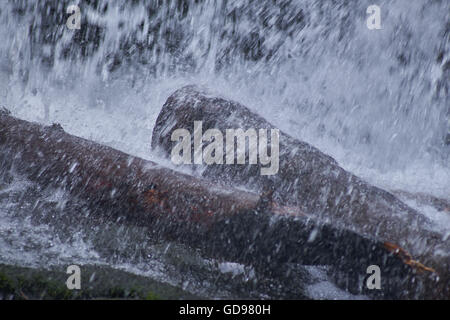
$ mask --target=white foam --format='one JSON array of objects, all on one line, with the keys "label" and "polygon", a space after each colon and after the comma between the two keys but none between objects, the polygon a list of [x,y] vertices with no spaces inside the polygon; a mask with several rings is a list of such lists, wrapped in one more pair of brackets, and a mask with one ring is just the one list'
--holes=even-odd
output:
[{"label": "white foam", "polygon": [[368,297],[363,295],[354,295],[347,292],[335,286],[329,279],[327,275],[327,266],[307,266],[305,267],[313,278],[314,279],[314,283],[308,286],[307,290],[309,294],[312,299],[323,300],[368,300]]}]

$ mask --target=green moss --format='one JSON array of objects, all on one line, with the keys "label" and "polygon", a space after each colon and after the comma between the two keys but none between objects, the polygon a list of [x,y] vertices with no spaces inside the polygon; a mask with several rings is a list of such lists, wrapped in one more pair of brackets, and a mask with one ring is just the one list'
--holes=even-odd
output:
[{"label": "green moss", "polygon": [[14,291],[14,285],[10,278],[5,274],[0,272],[0,292],[6,293],[6,294],[10,293]]},{"label": "green moss", "polygon": [[144,299],[149,300],[172,299],[196,299],[200,298],[186,292],[179,288],[144,277],[103,266],[81,266],[82,273],[81,290],[69,290],[66,286],[67,275],[63,266],[54,270],[48,270],[28,268],[5,265],[0,264],[0,297],[19,300],[24,299],[54,299],[58,300],[73,299]]},{"label": "green moss", "polygon": [[146,300],[161,300],[159,296],[156,294],[152,292],[148,292],[146,296],[145,297]]},{"label": "green moss", "polygon": [[[12,296],[13,299],[68,299],[73,298],[73,293],[64,286],[57,282],[45,277],[41,274],[34,274],[29,277],[25,274],[21,274],[16,276],[13,274],[6,275],[3,271],[0,274],[0,292],[7,295]],[[3,265],[2,268],[6,268]]]},{"label": "green moss", "polygon": [[107,296],[111,298],[123,298],[127,295],[125,295],[125,290],[123,288],[119,287],[113,287],[108,290]]}]

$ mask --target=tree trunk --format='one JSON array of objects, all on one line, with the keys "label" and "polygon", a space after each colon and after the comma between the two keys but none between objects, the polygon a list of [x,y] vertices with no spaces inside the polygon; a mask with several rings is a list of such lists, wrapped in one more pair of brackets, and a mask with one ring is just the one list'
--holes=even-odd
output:
[{"label": "tree trunk", "polygon": [[[66,133],[59,125],[47,127],[14,118],[5,111],[0,112],[0,169],[3,174],[10,172],[22,175],[44,187],[60,187],[89,202],[96,213],[112,221],[122,218],[120,222],[146,226],[156,236],[186,244],[199,249],[207,256],[253,265],[257,271],[266,272],[275,275],[286,270],[284,266],[292,264],[310,264],[331,265],[338,282],[342,282],[352,292],[363,292],[383,297],[442,297],[447,291],[441,279],[438,283],[429,273],[415,275],[416,268],[402,256],[393,254],[391,248],[374,237],[367,237],[350,230],[319,222],[303,215],[298,208],[286,209],[252,193],[222,186],[161,167],[156,164]],[[382,279],[383,290],[368,291],[361,282],[366,276],[367,267],[374,264],[380,266],[383,274]]]},{"label": "tree trunk", "polygon": [[[448,277],[450,266],[450,242],[446,240],[446,235],[432,230],[432,222],[388,192],[371,185],[340,167],[335,160],[309,144],[295,139],[280,130],[279,147],[279,172],[273,175],[261,175],[262,164],[249,164],[249,149],[246,145],[246,164],[195,164],[189,165],[200,176],[209,180],[226,182],[231,186],[244,186],[261,194],[269,193],[274,203],[281,206],[293,207],[310,217],[330,222],[335,227],[353,231],[361,235],[400,245],[424,262]],[[172,142],[172,133],[177,129],[187,129],[193,136],[194,128],[194,121],[202,121],[202,133],[210,129],[218,129],[224,136],[227,129],[255,130],[264,129],[276,129],[273,125],[241,104],[218,97],[194,86],[187,86],[177,91],[168,98],[158,117],[153,131],[152,148],[162,150],[166,156],[171,156],[172,149],[178,142]],[[195,147],[192,138],[191,143],[192,152]],[[210,141],[204,141],[203,146],[209,145]],[[227,151],[224,142],[223,155]],[[444,252],[447,256],[441,256],[438,252]]]}]

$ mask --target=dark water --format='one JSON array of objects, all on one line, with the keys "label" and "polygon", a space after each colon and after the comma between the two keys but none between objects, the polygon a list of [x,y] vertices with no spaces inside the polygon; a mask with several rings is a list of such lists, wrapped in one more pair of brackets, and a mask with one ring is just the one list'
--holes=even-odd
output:
[{"label": "dark water", "polygon": [[[242,102],[293,136],[309,142],[336,158],[341,165],[373,183],[389,189],[425,192],[450,199],[449,133],[450,1],[376,1],[381,9],[381,30],[368,30],[366,9],[374,1],[245,1],[241,0],[103,1],[1,1],[0,13],[0,105],[6,105],[17,117],[44,123],[59,122],[69,132],[143,157],[162,161],[150,151],[151,129],[165,100],[176,88],[192,83],[206,86],[219,94]],[[20,210],[20,205],[11,200],[11,190],[1,206],[0,234],[5,244],[1,246],[3,260],[32,264],[39,260],[39,252],[51,252],[46,263],[74,260],[88,262],[97,261],[102,255],[82,235],[73,243],[51,237],[48,241],[61,246],[54,250],[44,250],[42,245],[27,250],[18,241],[23,235],[10,235],[23,227],[31,242],[47,242],[49,223],[36,225],[25,222],[32,209]],[[78,4],[81,14],[80,30],[71,30],[65,25],[70,15],[66,11],[69,4]],[[67,198],[53,200],[65,213]],[[441,221],[447,231],[450,223],[445,219]],[[136,264],[124,259],[127,268]],[[108,258],[105,263],[121,264]],[[167,277],[163,272],[152,276]]]}]

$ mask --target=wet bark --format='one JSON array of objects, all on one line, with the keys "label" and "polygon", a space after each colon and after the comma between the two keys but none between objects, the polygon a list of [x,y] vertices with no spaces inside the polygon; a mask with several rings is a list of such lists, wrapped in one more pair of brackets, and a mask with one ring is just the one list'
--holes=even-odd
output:
[{"label": "wet bark", "polygon": [[[280,130],[279,157],[279,174],[265,176],[260,174],[261,164],[250,165],[248,159],[249,151],[247,146],[245,165],[216,164],[212,165],[188,165],[204,178],[227,183],[231,186],[244,186],[261,194],[269,194],[273,202],[281,206],[295,207],[305,215],[329,222],[338,229],[350,230],[364,236],[378,239],[383,242],[391,242],[403,247],[426,264],[438,269],[448,278],[450,266],[448,255],[450,251],[450,244],[444,235],[432,230],[432,222],[416,211],[409,207],[392,194],[368,183],[340,167],[334,159],[307,143],[293,138]],[[161,150],[165,156],[170,156],[173,148],[177,142],[170,140],[175,129],[187,129],[192,136],[194,121],[201,121],[203,133],[209,129],[219,129],[225,137],[226,129],[256,129],[275,129],[272,124],[242,104],[219,97],[195,86],[187,86],[177,91],[168,98],[158,117],[153,132],[152,149]],[[437,252],[445,252],[447,256],[441,257]]]},{"label": "wet bark", "polygon": [[[206,256],[253,265],[256,270],[274,276],[286,276],[286,266],[293,264],[308,264],[331,265],[337,282],[344,283],[346,288],[353,292],[363,292],[382,297],[441,297],[446,294],[442,279],[438,281],[429,273],[415,274],[416,269],[405,263],[403,258],[392,253],[384,243],[375,237],[368,237],[347,229],[316,221],[306,216],[297,208],[287,209],[272,203],[268,205],[257,195],[230,187],[226,187],[164,168],[156,164],[68,134],[58,125],[47,127],[14,118],[3,110],[0,114],[0,174],[19,174],[40,184],[42,188],[61,187],[74,196],[88,201],[91,205],[94,224],[101,220],[146,226],[154,236],[183,243],[200,249]],[[363,281],[366,276],[366,267],[373,264],[379,265],[383,272],[382,284],[387,288],[374,293],[366,291]]]}]

